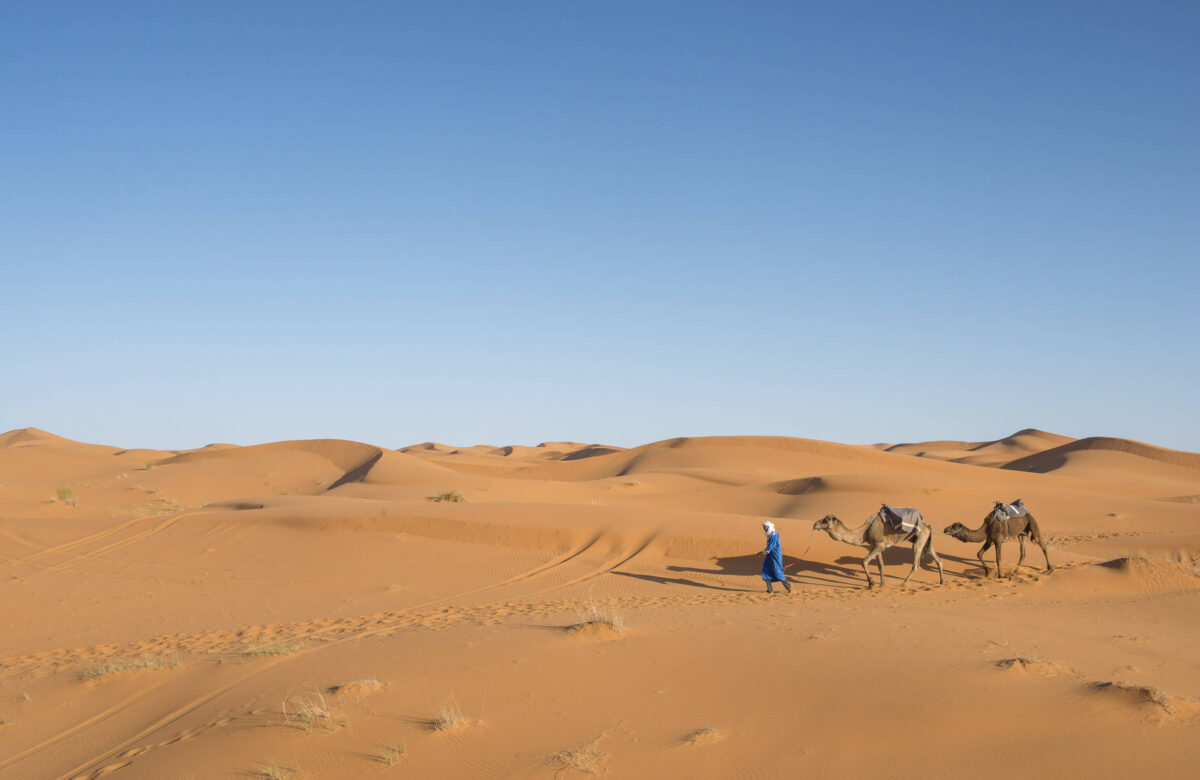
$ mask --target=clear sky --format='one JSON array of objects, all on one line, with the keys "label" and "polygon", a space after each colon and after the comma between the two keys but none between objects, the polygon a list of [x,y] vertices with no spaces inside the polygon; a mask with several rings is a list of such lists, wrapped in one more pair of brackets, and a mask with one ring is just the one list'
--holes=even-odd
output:
[{"label": "clear sky", "polygon": [[395,447],[426,440],[503,444],[565,439],[632,445],[677,435],[774,434],[858,442],[996,438],[1026,426],[1077,436],[1117,435],[1200,451],[1200,6],[1194,2],[963,3],[225,2],[6,2],[0,9],[0,430],[31,425],[84,441],[173,448],[333,436]]}]

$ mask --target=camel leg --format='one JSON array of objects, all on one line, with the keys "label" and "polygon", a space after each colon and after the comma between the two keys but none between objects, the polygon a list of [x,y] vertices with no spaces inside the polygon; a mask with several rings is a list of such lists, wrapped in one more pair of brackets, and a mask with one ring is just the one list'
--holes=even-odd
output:
[{"label": "camel leg", "polygon": [[992,540],[987,540],[981,548],[977,551],[977,556],[984,571],[985,576],[985,580],[991,575],[987,564],[984,558],[984,554],[992,545]]},{"label": "camel leg", "polygon": [[1040,547],[1043,553],[1045,559],[1048,572],[1053,571],[1053,568],[1049,561],[1048,556],[1047,548],[1044,542],[1040,538],[1035,541]]},{"label": "camel leg", "polygon": [[1018,538],[1020,550],[1018,562],[1016,568],[1019,569],[1023,561],[1026,554],[1026,535],[1019,535]]},{"label": "camel leg", "polygon": [[1036,520],[1031,513],[1027,513],[1030,535],[1036,544],[1037,543],[1042,550],[1045,559],[1048,572],[1054,570],[1048,559],[1047,548],[1041,534]]},{"label": "camel leg", "polygon": [[1002,546],[1002,542],[996,542],[995,546],[995,558],[997,569],[997,580],[1002,579],[1001,550]]},{"label": "camel leg", "polygon": [[874,560],[878,565],[880,572],[880,587],[884,587],[883,565],[881,555],[883,551],[882,547],[872,548],[863,560],[864,573],[866,573],[870,589],[874,587],[874,583],[869,572],[869,563]]},{"label": "camel leg", "polygon": [[870,551],[864,558],[861,563],[867,581],[868,589],[873,589],[874,584],[869,571],[868,566],[872,553]]},{"label": "camel leg", "polygon": [[909,573],[902,582],[902,585],[907,584],[915,572],[921,560],[924,550],[924,542],[928,542],[928,537],[923,538],[918,536],[913,545],[913,563]]},{"label": "camel leg", "polygon": [[934,561],[937,567],[939,575],[939,585],[944,583],[944,578],[941,561],[939,557],[934,550],[932,542],[932,532],[926,548],[928,554]]}]

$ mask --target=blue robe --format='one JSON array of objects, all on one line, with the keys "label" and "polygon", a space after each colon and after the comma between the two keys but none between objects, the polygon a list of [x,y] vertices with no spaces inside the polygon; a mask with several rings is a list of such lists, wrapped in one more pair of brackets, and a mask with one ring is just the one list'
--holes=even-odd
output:
[{"label": "blue robe", "polygon": [[766,555],[762,567],[762,579],[769,582],[774,581],[784,581],[786,576],[783,567],[782,556],[779,535],[777,531],[769,536],[767,546],[764,551]]}]

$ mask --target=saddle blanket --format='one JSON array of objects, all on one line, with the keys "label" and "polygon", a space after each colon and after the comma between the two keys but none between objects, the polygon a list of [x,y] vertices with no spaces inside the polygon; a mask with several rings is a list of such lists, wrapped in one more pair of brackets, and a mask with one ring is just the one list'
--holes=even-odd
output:
[{"label": "saddle blanket", "polygon": [[1017,499],[1016,501],[1010,504],[1001,504],[1001,507],[1007,515],[1009,519],[1021,517],[1026,515],[1028,511],[1021,499]]},{"label": "saddle blanket", "polygon": [[884,504],[880,511],[885,521],[894,527],[907,532],[914,532],[924,524],[923,516],[917,509],[910,507],[893,507]]}]

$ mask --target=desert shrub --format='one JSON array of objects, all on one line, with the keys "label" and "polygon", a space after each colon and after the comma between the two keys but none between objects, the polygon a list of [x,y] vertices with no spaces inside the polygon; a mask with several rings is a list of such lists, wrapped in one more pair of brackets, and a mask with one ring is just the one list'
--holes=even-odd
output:
[{"label": "desert shrub", "polygon": [[471,721],[463,712],[455,697],[451,694],[451,697],[443,702],[436,708],[434,716],[430,721],[431,727],[436,731],[448,732],[470,725]]},{"label": "desert shrub", "polygon": [[160,669],[177,668],[183,662],[178,654],[143,657],[133,657],[109,659],[84,669],[80,674],[81,679],[89,681],[99,680],[119,672],[141,669]]},{"label": "desert shrub", "polygon": [[623,633],[624,629],[623,617],[614,606],[606,609],[590,599],[577,609],[580,625],[588,625],[595,624],[607,626],[618,634]]}]

